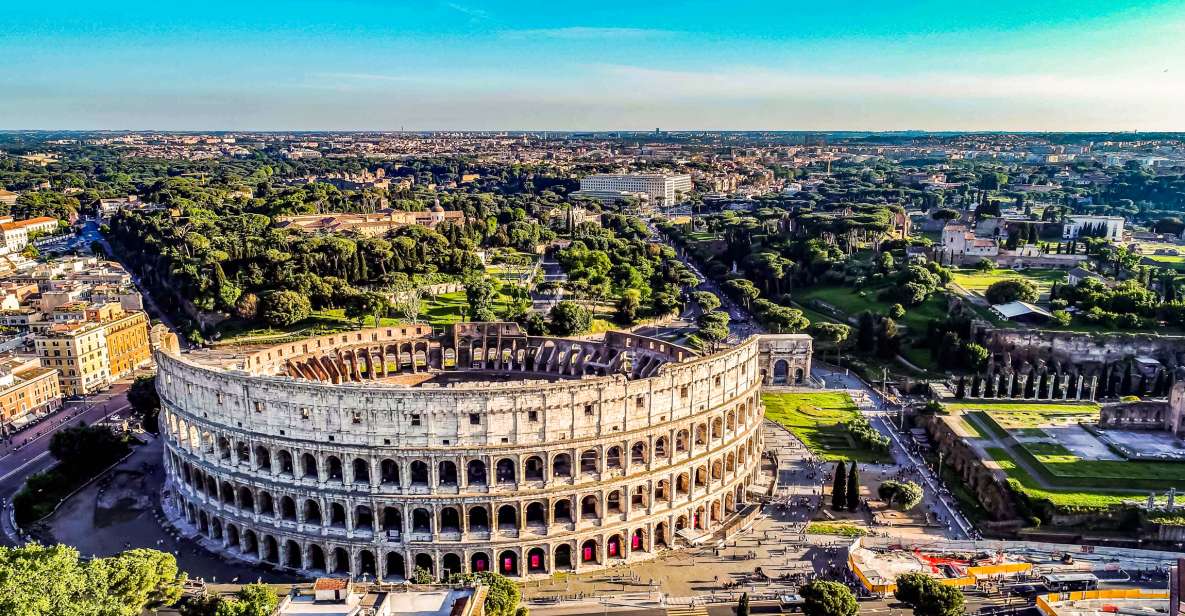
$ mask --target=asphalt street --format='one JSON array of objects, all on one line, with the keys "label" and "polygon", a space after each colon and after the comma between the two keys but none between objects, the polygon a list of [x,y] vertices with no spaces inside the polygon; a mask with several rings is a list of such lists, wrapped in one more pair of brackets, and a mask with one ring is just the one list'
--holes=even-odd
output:
[{"label": "asphalt street", "polygon": [[49,451],[49,444],[53,433],[64,428],[78,425],[82,423],[95,424],[128,407],[126,395],[128,383],[117,383],[108,391],[80,400],[68,402],[57,412],[11,436],[0,449],[0,501],[2,508],[0,515],[0,541],[8,545],[16,545],[21,542],[11,521],[11,500],[31,474],[43,471],[53,466],[54,460]]}]

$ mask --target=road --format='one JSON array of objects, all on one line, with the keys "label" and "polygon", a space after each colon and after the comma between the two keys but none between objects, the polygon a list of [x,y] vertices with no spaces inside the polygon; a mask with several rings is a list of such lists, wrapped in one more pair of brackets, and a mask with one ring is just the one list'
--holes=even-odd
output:
[{"label": "road", "polygon": [[[891,440],[893,460],[901,469],[913,469],[914,476],[925,489],[926,496],[924,504],[936,512],[940,520],[950,524],[950,534],[955,538],[966,538],[975,532],[974,527],[958,509],[953,497],[919,456],[911,452],[898,430],[893,427],[891,405],[887,403],[879,391],[845,369],[828,366],[817,360],[812,365],[812,377],[827,388],[854,390],[861,393],[870,404],[861,405],[861,409],[875,428]],[[700,282],[696,289],[711,291],[721,299],[723,308],[729,312],[731,318],[729,342],[734,342],[751,335],[765,332],[747,310],[734,302],[710,279],[702,274],[695,264],[675,247],[681,261],[696,275]],[[653,236],[673,247],[668,238],[647,222]]]},{"label": "road", "polygon": [[49,444],[53,433],[67,427],[77,426],[81,423],[95,424],[128,407],[126,395],[128,383],[117,383],[109,391],[89,397],[85,400],[67,403],[63,408],[38,423],[15,434],[0,450],[0,501],[3,505],[0,516],[0,541],[9,546],[20,543],[10,516],[12,499],[30,475],[52,467],[55,461],[49,452]]},{"label": "road", "polygon": [[816,360],[812,364],[812,375],[824,382],[829,388],[844,389],[856,392],[855,398],[862,412],[877,430],[888,437],[891,442],[891,452],[898,467],[911,470],[910,480],[915,480],[924,487],[926,496],[924,503],[938,514],[940,521],[949,523],[951,536],[955,538],[968,538],[975,532],[974,527],[959,510],[954,498],[920,456],[912,452],[893,422],[896,410],[884,400],[879,391],[861,379],[844,369],[827,365]]},{"label": "road", "polygon": [[[125,270],[129,273],[135,286],[142,296],[145,310],[150,317],[163,323],[172,331],[178,334],[179,342],[183,348],[189,347],[185,337],[178,333],[180,331],[170,319],[168,313],[160,308],[156,303],[153,295],[144,288],[135,271],[126,264],[120,261]],[[100,233],[98,222],[93,219],[87,219],[79,236],[84,243],[89,245],[93,241],[99,243],[110,259],[119,261],[118,257],[112,249],[106,238]]]}]

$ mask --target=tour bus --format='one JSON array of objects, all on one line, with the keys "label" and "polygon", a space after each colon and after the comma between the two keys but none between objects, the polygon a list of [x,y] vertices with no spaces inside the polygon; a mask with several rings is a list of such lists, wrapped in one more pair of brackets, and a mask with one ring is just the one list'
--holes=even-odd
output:
[{"label": "tour bus", "polygon": [[1055,574],[1046,574],[1040,577],[1042,582],[1050,591],[1055,592],[1087,590],[1094,590],[1098,588],[1098,577],[1091,573],[1057,573]]}]

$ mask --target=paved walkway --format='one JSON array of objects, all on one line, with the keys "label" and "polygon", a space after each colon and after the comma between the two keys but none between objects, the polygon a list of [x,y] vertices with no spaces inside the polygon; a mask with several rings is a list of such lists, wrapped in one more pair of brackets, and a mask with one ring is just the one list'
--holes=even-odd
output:
[{"label": "paved walkway", "polygon": [[77,547],[82,555],[110,556],[131,548],[148,547],[175,554],[180,568],[192,578],[201,578],[209,582],[238,581],[246,583],[261,579],[268,582],[296,582],[298,577],[243,562],[232,562],[208,552],[162,523],[159,503],[164,477],[161,440],[151,437],[147,444],[140,447],[123,463],[103,478],[68,499],[48,522],[49,532],[55,540]]},{"label": "paved walkway", "polygon": [[852,397],[876,430],[890,438],[890,451],[897,467],[913,471],[913,479],[923,486],[925,493],[923,505],[935,513],[937,521],[948,523],[950,535],[955,538],[967,538],[976,532],[973,526],[959,510],[954,498],[920,456],[910,450],[893,423],[897,413],[884,399],[880,392],[851,372],[816,360],[812,365],[812,375],[825,383],[830,387],[847,389],[860,394]]}]

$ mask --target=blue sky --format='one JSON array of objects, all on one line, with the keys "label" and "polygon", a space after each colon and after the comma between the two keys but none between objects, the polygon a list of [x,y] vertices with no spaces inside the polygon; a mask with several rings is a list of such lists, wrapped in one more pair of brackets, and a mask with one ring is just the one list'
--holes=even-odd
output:
[{"label": "blue sky", "polygon": [[465,129],[606,130],[610,129],[951,130],[1185,130],[1185,0],[996,0],[983,2],[887,0],[791,0],[536,2],[326,0],[58,1],[0,8],[0,128],[221,129]]}]

